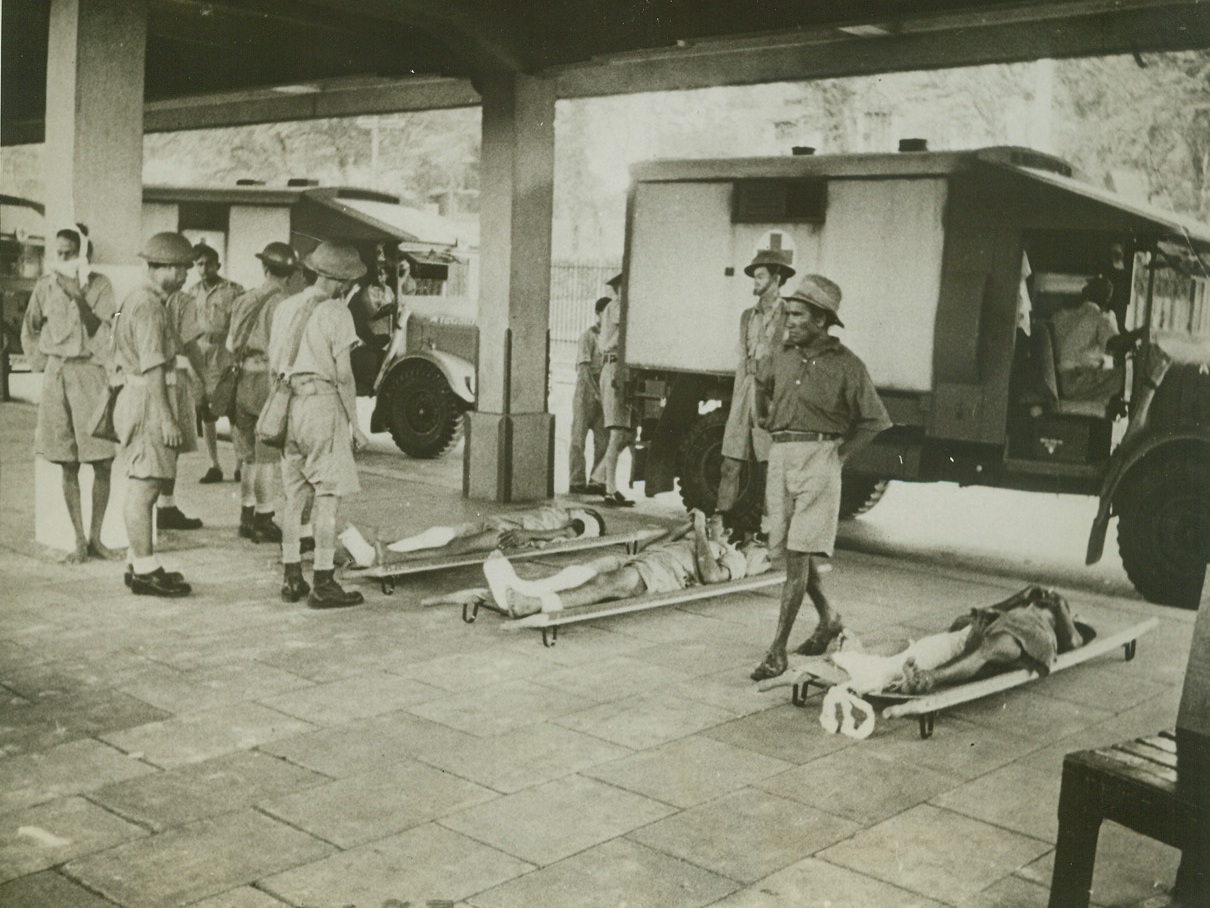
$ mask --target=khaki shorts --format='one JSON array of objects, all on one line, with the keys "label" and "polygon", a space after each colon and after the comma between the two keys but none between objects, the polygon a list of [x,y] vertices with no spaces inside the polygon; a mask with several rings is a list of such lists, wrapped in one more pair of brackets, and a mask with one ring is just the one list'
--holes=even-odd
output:
[{"label": "khaki shorts", "polygon": [[294,392],[289,409],[287,438],[282,457],[282,479],[286,495],[292,498],[305,492],[310,486],[317,496],[347,496],[361,490],[353,455],[349,424],[334,386],[314,381],[303,385],[303,393]]},{"label": "khaki shorts", "polygon": [[104,367],[90,361],[66,360],[52,356],[47,359],[36,423],[35,452],[48,461],[59,463],[84,463],[113,459],[116,447],[109,441],[92,437],[90,430],[94,419],[108,394],[107,376]]},{"label": "khaki shorts", "polygon": [[614,387],[614,382],[618,371],[616,362],[606,362],[603,367],[600,379],[601,395],[601,403],[604,416],[604,424],[606,428],[631,428],[631,411],[619,389]]},{"label": "khaki shorts", "polygon": [[257,441],[255,429],[259,414],[269,394],[270,376],[269,372],[242,372],[237,383],[235,413],[231,428],[233,443],[237,460],[244,463],[275,464],[281,460],[282,452]]},{"label": "khaki shorts", "polygon": [[[227,350],[224,341],[214,342],[202,337],[199,341],[199,347],[203,355],[204,367],[204,373],[199,377],[207,389],[214,388],[226,367],[234,363],[234,356]],[[203,417],[203,421],[211,421],[207,413]]]},{"label": "khaki shorts", "polygon": [[643,580],[648,592],[654,594],[675,592],[684,589],[697,579],[689,577],[682,563],[670,553],[656,549],[642,553],[628,560],[626,564],[634,568]]},{"label": "khaki shorts", "polygon": [[771,445],[766,488],[766,512],[768,524],[770,554],[775,557],[786,549],[793,552],[832,555],[838,526],[841,488],[841,466],[838,454],[839,440],[823,441],[775,442]]},{"label": "khaki shorts", "polygon": [[120,393],[115,407],[114,420],[116,430],[125,455],[126,475],[133,479],[172,479],[176,478],[177,451],[163,444],[161,428],[157,421],[151,418],[152,407],[146,386],[127,384]]}]

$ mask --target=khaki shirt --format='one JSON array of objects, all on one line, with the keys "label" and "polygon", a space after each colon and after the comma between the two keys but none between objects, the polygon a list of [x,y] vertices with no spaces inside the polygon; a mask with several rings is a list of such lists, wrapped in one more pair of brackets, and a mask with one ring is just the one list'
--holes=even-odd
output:
[{"label": "khaki shirt", "polygon": [[179,351],[174,328],[170,322],[166,308],[166,294],[148,282],[126,296],[114,325],[113,364],[121,375],[142,375],[157,367],[173,368]]},{"label": "khaki shirt", "polygon": [[603,311],[604,315],[598,341],[599,349],[602,355],[617,354],[620,336],[620,298],[614,298]]},{"label": "khaki shirt", "polygon": [[[279,304],[290,295],[284,286],[273,280],[267,280],[261,286],[243,293],[235,301],[226,344],[228,350],[240,358],[252,356],[267,356],[269,350],[271,331],[274,314]],[[236,347],[237,341],[241,347]]]},{"label": "khaki shirt", "polygon": [[[325,298],[323,291],[311,287],[280,302],[274,314],[269,347],[270,368],[274,373],[297,374],[312,374],[333,384],[338,384],[337,357],[352,349],[358,341],[351,313],[339,298]],[[290,368],[291,342],[295,322],[309,302],[317,298],[321,299],[304,328],[298,354]]]},{"label": "khaki shirt", "polygon": [[206,334],[199,317],[195,296],[178,290],[169,296],[165,305],[165,309],[170,326],[175,334],[178,350],[183,352],[186,345],[202,338]]},{"label": "khaki shirt", "polygon": [[242,286],[226,279],[220,278],[216,284],[209,289],[199,282],[192,291],[198,313],[207,341],[212,344],[224,344],[227,337],[235,300],[245,290]]},{"label": "khaki shirt", "polygon": [[745,329],[740,339],[739,352],[742,361],[738,371],[752,375],[756,373],[758,363],[767,357],[774,348],[784,340],[785,330],[785,317],[784,304],[779,297],[774,303],[763,308],[759,304],[747,310],[741,318],[741,323]]},{"label": "khaki shirt", "polygon": [[833,433],[843,436],[858,428],[880,431],[890,427],[892,423],[865,366],[858,357],[834,338],[829,337],[821,348],[808,352],[799,347],[783,345],[759,365],[756,381],[769,400],[767,427],[770,431],[788,430]]},{"label": "khaki shirt", "polygon": [[584,365],[588,366],[591,374],[598,379],[604,363],[599,344],[599,328],[594,325],[585,330],[580,336],[578,342],[576,364],[577,368]]},{"label": "khaki shirt", "polygon": [[[70,359],[85,359],[104,365],[109,359],[110,333],[116,308],[113,288],[107,277],[92,272],[83,290],[84,299],[102,324],[90,339],[84,329],[76,302],[60,285],[57,274],[51,273],[40,278],[35,285],[22,324],[22,345],[27,353],[39,352],[44,355]],[[75,280],[67,278],[68,285],[76,285]]]}]

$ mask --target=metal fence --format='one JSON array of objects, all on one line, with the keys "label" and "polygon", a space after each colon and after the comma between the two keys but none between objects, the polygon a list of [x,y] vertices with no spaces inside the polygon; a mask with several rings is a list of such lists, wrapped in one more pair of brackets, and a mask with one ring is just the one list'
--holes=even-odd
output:
[{"label": "metal fence", "polygon": [[593,323],[594,316],[594,303],[607,292],[606,282],[621,270],[617,262],[583,262],[563,261],[552,263],[549,320],[552,368],[574,364],[577,341],[584,330]]}]

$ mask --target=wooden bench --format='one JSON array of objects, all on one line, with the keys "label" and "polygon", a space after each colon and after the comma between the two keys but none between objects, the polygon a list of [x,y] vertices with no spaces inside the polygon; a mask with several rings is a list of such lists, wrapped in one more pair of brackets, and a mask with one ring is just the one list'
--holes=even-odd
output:
[{"label": "wooden bench", "polygon": [[1064,759],[1058,812],[1059,827],[1048,908],[1085,908],[1089,904],[1100,824],[1107,819],[1183,851],[1174,893],[1183,908],[1207,908],[1210,904],[1210,603],[1210,577],[1208,573],[1196,622],[1175,734],[1167,733],[1069,754]]}]

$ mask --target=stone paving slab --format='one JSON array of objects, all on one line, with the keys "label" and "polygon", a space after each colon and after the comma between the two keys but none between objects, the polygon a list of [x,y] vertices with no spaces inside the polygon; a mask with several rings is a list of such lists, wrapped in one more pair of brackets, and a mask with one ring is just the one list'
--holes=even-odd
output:
[{"label": "stone paving slab", "polygon": [[738,887],[736,883],[705,870],[624,839],[616,839],[467,899],[476,908],[531,908],[538,905],[559,906],[563,908],[615,908],[623,904],[630,908],[695,908],[713,903]]},{"label": "stone paving slab", "polygon": [[177,828],[67,864],[63,872],[118,904],[132,908],[175,908],[220,893],[285,869],[319,860],[333,851],[332,846],[253,811],[243,811]]},{"label": "stone paving slab", "polygon": [[439,822],[443,825],[536,865],[547,865],[667,816],[675,811],[670,806],[576,774],[510,795],[446,817]]},{"label": "stone paving slab", "polygon": [[821,852],[819,857],[948,904],[956,904],[980,892],[1005,876],[1029,864],[1052,847],[1046,843],[928,805],[920,805],[864,830],[849,839]]},{"label": "stone paving slab", "polygon": [[1045,887],[1015,875],[1006,877],[979,893],[961,902],[961,908],[1046,908],[1049,900],[1049,881]]},{"label": "stone paving slab", "polygon": [[186,671],[182,671],[165,665],[134,680],[119,685],[121,690],[156,707],[175,713],[205,710],[268,697],[312,685],[308,680],[254,661],[242,661]]},{"label": "stone paving slab", "polygon": [[[435,898],[456,901],[532,870],[532,865],[435,824],[427,824],[261,880],[257,887],[293,905],[304,905],[308,908],[345,908],[350,905],[379,907],[390,900],[416,905]],[[530,903],[531,908],[544,902],[540,900]]]},{"label": "stone paving slab", "polygon": [[790,768],[790,764],[705,737],[692,736],[584,771],[586,775],[683,808],[690,807]]},{"label": "stone paving slab", "polygon": [[146,831],[79,797],[69,797],[0,816],[0,882],[50,868],[76,857],[89,854],[146,835]]},{"label": "stone paving slab", "polygon": [[619,656],[594,662],[590,672],[574,666],[541,673],[531,678],[534,682],[558,691],[572,694],[602,703],[651,694],[689,679],[703,671],[687,672],[627,656]]},{"label": "stone paving slab", "polygon": [[408,829],[495,797],[495,792],[413,760],[405,760],[360,776],[354,776],[291,794],[261,801],[259,807],[267,813],[311,834],[346,849]]},{"label": "stone paving slab", "polygon": [[482,736],[496,735],[522,726],[535,724],[594,705],[595,701],[567,695],[528,681],[503,682],[490,688],[458,694],[408,707],[409,712],[471,734]]},{"label": "stone paving slab", "polygon": [[718,725],[735,718],[734,714],[718,707],[668,694],[663,694],[607,703],[557,718],[556,723],[567,728],[591,734],[617,744],[636,750],[650,748]]},{"label": "stone paving slab", "polygon": [[44,871],[19,878],[0,885],[0,908],[111,908],[113,904],[54,871]]},{"label": "stone paving slab", "polygon": [[780,704],[760,712],[717,725],[702,732],[705,736],[794,764],[804,764],[832,752],[844,749],[856,742],[846,736],[822,734],[817,721],[818,707],[798,708],[780,698],[788,696],[787,689],[766,693],[769,698],[778,697]]},{"label": "stone paving slab", "polygon": [[0,760],[0,814],[69,795],[82,793],[111,783],[155,773],[155,768],[94,739],[83,739],[46,750]]},{"label": "stone paving slab", "polygon": [[291,715],[318,726],[333,726],[346,722],[400,709],[409,705],[447,696],[447,692],[411,679],[385,673],[373,673],[330,683],[314,685],[298,691],[261,699],[261,703],[287,715]]},{"label": "stone paving slab", "polygon": [[751,883],[854,834],[862,827],[856,823],[756,789],[746,788],[690,809],[631,833],[628,837],[643,844],[735,880]]},{"label": "stone paving slab", "polygon": [[32,701],[10,699],[3,704],[0,725],[0,755],[8,756],[45,750],[74,740],[137,727],[167,718],[169,714],[134,698],[110,689],[94,690],[77,689],[69,691],[65,690]]},{"label": "stone paving slab", "polygon": [[261,800],[328,783],[329,778],[267,755],[254,751],[230,754],[125,782],[107,785],[89,794],[92,800],[122,816],[159,831],[246,808]]},{"label": "stone paving slab", "polygon": [[240,887],[193,904],[190,908],[282,908],[283,904],[280,900],[257,889],[249,887]]},{"label": "stone paving slab", "polygon": [[874,879],[861,873],[814,858],[808,858],[765,878],[755,885],[715,903],[718,908],[872,908],[878,906],[901,908],[941,908],[942,903]]},{"label": "stone paving slab", "polygon": [[238,750],[247,750],[263,743],[311,729],[312,725],[257,704],[245,703],[218,709],[181,715],[164,721],[145,724],[129,730],[101,736],[104,740],[129,753],[139,753],[146,761],[168,769]]},{"label": "stone paving slab", "polygon": [[553,724],[522,727],[491,738],[467,736],[445,748],[427,748],[419,758],[441,769],[505,793],[513,792],[628,756],[633,753],[630,749]]},{"label": "stone paving slab", "polygon": [[[952,790],[962,782],[958,777],[887,756],[875,747],[868,747],[868,740],[827,754],[806,764],[755,782],[756,787],[867,825],[876,823],[926,801],[935,795]],[[826,735],[817,727],[815,737],[827,740],[845,737]]]}]

